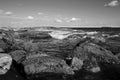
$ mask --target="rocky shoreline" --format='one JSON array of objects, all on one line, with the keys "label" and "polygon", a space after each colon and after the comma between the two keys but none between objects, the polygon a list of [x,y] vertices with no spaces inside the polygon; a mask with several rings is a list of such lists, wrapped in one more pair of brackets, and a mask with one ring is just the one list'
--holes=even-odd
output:
[{"label": "rocky shoreline", "polygon": [[[111,35],[100,32],[92,31],[94,32],[87,32],[78,30],[78,31],[73,30],[73,31],[68,29],[67,31],[62,29],[63,30],[58,30],[55,32],[51,30],[46,30],[44,32],[33,30],[28,30],[23,33],[20,30],[15,32],[16,31],[5,30],[1,30],[1,36],[0,50],[0,58],[4,57],[2,56],[2,54],[11,56],[12,60],[12,61],[4,61],[4,58],[2,59],[0,60],[1,64],[1,68],[0,69],[3,70],[5,66],[11,66],[5,74],[4,72],[1,76],[1,80],[8,80],[9,76],[12,80],[65,80],[109,80],[120,79],[119,77],[120,71],[119,72],[120,67],[119,50],[120,47],[120,46],[116,44],[120,44],[120,42],[119,41],[111,40]],[[50,35],[48,34],[51,33],[51,31],[55,33]],[[58,36],[50,36],[53,35],[55,34]],[[3,65],[3,63],[6,63],[6,65]],[[119,39],[120,35],[117,36]],[[112,51],[114,50],[118,50],[118,51]],[[12,64],[7,63],[11,62]],[[59,38],[56,37],[59,36]],[[64,33],[61,32],[63,31]],[[113,34],[112,37],[113,39]]]}]

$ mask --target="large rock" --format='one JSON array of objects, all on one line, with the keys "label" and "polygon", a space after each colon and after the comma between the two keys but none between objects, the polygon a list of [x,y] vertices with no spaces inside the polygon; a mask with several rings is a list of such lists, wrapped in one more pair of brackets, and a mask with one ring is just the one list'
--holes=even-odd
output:
[{"label": "large rock", "polygon": [[106,39],[106,42],[99,42],[93,41],[94,43],[110,51],[115,55],[119,53],[120,53],[120,48],[119,50],[120,46],[120,41],[114,40]]},{"label": "large rock", "polygon": [[74,74],[74,73],[71,68],[67,65],[65,61],[59,58],[49,56],[46,54],[39,54],[41,55],[38,54],[36,55],[32,55],[26,58],[27,59],[23,62],[24,68],[24,69],[26,73],[26,74],[30,75],[28,74],[34,74],[46,72],[58,73],[69,74]]},{"label": "large rock", "polygon": [[[83,61],[83,68],[84,68],[89,71],[96,72],[100,71],[99,62],[103,62],[113,64],[118,64],[119,63],[119,59],[115,56],[112,54],[112,52],[105,49],[100,46],[97,45],[88,41],[88,42],[83,43],[81,44],[77,47],[76,48],[74,51],[74,52],[73,56],[76,56],[78,59]],[[81,68],[81,65],[80,66]]]},{"label": "large rock", "polygon": [[10,55],[2,53],[0,53],[0,75],[2,75],[6,73],[8,73],[6,72],[10,69],[12,62],[12,57]]},{"label": "large rock", "polygon": [[[102,47],[90,42],[86,42],[80,45],[80,46],[76,48],[74,52],[76,56],[78,56],[83,59],[87,59],[88,57],[92,57],[92,56],[96,58],[96,60],[107,62],[117,62],[118,60],[118,58],[114,56],[112,52],[107,50],[103,48]],[[98,60],[97,58],[98,56]]]}]

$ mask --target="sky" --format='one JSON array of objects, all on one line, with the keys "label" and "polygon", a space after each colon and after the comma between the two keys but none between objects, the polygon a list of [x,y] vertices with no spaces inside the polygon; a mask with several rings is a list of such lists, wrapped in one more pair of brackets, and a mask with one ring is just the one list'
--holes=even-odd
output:
[{"label": "sky", "polygon": [[0,27],[3,26],[23,27],[30,26],[65,26],[70,27],[77,26],[81,27],[92,26],[98,27],[99,26],[115,26],[119,27],[120,25],[120,0],[0,0]]}]

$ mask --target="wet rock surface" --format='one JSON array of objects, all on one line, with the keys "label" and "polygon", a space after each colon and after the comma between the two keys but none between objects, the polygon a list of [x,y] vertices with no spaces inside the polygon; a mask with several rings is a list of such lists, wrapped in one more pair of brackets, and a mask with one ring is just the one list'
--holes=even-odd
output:
[{"label": "wet rock surface", "polygon": [[[114,39],[114,35],[117,35],[98,31],[85,31],[79,30],[65,29],[56,29],[52,28],[47,30],[43,28],[42,27],[42,31],[26,30],[22,33],[23,31],[20,30],[16,32],[12,31],[7,31],[3,30],[1,31],[0,40],[0,56],[1,54],[0,61],[0,66],[1,66],[0,70],[4,69],[4,67],[8,69],[7,70],[3,75],[0,75],[0,79],[3,80],[55,80],[109,80],[120,79],[119,74],[120,76],[120,57],[119,44],[120,44],[119,40]],[[6,66],[2,66],[2,62],[3,63],[7,61]],[[3,59],[8,55],[9,55],[8,59]],[[5,33],[4,35],[2,34]]]}]

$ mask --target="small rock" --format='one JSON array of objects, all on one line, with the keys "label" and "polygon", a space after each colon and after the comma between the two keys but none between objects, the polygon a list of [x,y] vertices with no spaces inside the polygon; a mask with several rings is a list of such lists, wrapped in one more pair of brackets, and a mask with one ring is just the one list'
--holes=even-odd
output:
[{"label": "small rock", "polygon": [[94,67],[90,69],[90,71],[95,73],[100,71],[100,67]]},{"label": "small rock", "polygon": [[76,57],[75,56],[72,60],[72,64],[73,70],[77,70],[81,69],[82,65],[83,65],[83,61],[79,59]]}]

